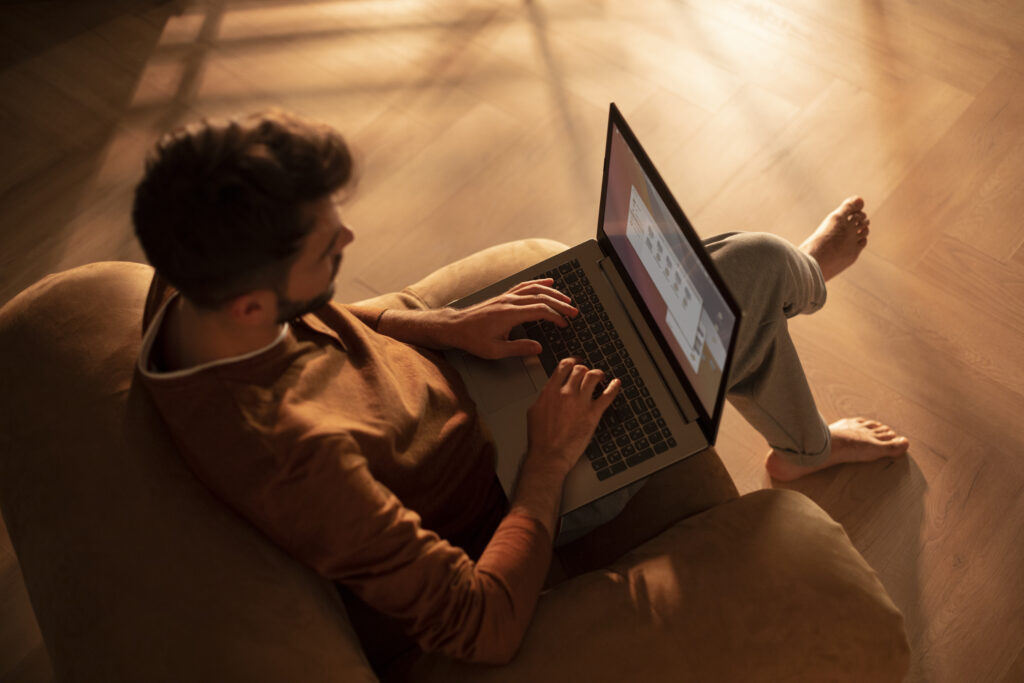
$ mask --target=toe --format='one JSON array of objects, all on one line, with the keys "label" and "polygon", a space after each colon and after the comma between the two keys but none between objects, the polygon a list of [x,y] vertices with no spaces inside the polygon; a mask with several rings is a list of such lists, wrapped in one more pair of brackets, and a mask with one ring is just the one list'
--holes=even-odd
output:
[{"label": "toe", "polygon": [[842,205],[842,209],[843,213],[854,213],[860,211],[864,206],[864,200],[859,196],[853,196],[847,198]]},{"label": "toe", "polygon": [[895,453],[902,453],[909,449],[909,440],[904,437],[899,437],[888,442],[885,447],[889,451]]}]

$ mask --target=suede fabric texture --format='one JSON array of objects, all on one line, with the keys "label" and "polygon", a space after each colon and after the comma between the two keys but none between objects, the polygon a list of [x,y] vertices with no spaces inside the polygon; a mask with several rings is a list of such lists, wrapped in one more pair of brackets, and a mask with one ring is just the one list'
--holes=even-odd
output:
[{"label": "suede fabric texture", "polygon": [[0,313],[0,386],[7,387],[0,404],[0,503],[58,681],[374,681],[333,587],[277,549],[206,490],[182,463],[149,397],[132,377],[141,339],[141,312],[152,269],[136,264],[102,262],[50,277],[13,299]]},{"label": "suede fabric texture", "polygon": [[[0,385],[7,389],[0,401],[0,503],[58,681],[180,681],[184,680],[375,681],[332,586],[288,557],[206,491],[181,462],[147,395],[132,379],[141,337],[141,310],[152,270],[137,264],[101,262],[49,277],[19,295],[0,311]],[[507,669],[463,667],[432,656],[412,662],[407,680],[683,680],[730,680],[701,672],[736,671],[749,680],[780,680],[780,670],[800,680],[899,680],[908,665],[902,620],[878,580],[837,525],[800,494],[770,491],[739,498],[713,449],[666,470],[635,496],[620,520],[559,551],[569,576],[606,564],[643,538],[654,538],[605,569],[582,574],[543,594],[520,653]],[[411,308],[442,305],[563,249],[549,240],[529,240],[493,248],[446,267],[405,290],[368,303]],[[629,672],[609,660],[630,656],[630,646],[645,654],[640,668]],[[879,675],[854,677],[869,664]],[[702,514],[675,525],[676,519],[703,510]],[[583,630],[600,624],[596,636]]]},{"label": "suede fabric texture", "polygon": [[467,681],[482,683],[562,683],[566,681],[724,681],[884,683],[901,681],[909,665],[909,647],[903,633],[903,617],[886,595],[877,577],[849,542],[844,530],[803,494],[784,490],[761,490],[726,503],[680,522],[605,569],[579,576],[542,597],[518,657],[503,668],[460,664],[430,655],[420,658],[408,675],[408,680],[453,683]]}]

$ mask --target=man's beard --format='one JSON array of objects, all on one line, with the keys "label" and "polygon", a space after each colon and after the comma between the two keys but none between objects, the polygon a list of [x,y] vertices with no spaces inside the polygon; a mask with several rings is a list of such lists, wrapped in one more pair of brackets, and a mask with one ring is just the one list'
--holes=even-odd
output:
[{"label": "man's beard", "polygon": [[332,299],[335,289],[335,283],[332,281],[328,288],[322,293],[313,299],[296,301],[286,298],[282,293],[278,292],[278,314],[276,323],[281,324],[322,308]]},{"label": "man's beard", "polygon": [[281,324],[322,308],[332,299],[335,291],[335,279],[339,271],[342,259],[341,253],[333,257],[333,266],[330,284],[327,289],[315,298],[302,301],[295,301],[288,299],[280,288],[276,291],[278,299],[278,314],[276,323]]}]

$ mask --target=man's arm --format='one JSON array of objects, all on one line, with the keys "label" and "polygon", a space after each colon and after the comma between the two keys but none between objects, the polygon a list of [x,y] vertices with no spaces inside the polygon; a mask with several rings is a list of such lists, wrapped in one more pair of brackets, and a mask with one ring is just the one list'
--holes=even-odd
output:
[{"label": "man's arm", "polygon": [[296,454],[292,461],[303,465],[286,476],[272,476],[272,484],[259,489],[265,494],[246,512],[281,546],[328,578],[344,582],[368,604],[403,621],[424,650],[440,650],[455,658],[500,664],[515,655],[529,622],[549,564],[565,476],[582,454],[600,418],[621,388],[616,379],[595,400],[592,395],[604,374],[566,359],[558,366],[528,415],[529,448],[509,511],[476,564],[462,552],[421,527],[419,517],[407,509],[373,477],[363,456],[344,456],[346,440],[315,441],[312,450]]},{"label": "man's arm", "polygon": [[529,446],[514,493],[511,509],[521,511],[544,524],[553,539],[556,535],[559,509],[564,481],[569,472],[579,459],[590,440],[602,415],[621,390],[621,382],[614,378],[596,399],[592,395],[605,374],[600,370],[591,370],[569,358],[559,363],[528,415]]},{"label": "man's arm", "polygon": [[536,355],[542,350],[537,342],[529,339],[509,340],[509,333],[515,326],[528,321],[546,320],[564,328],[566,324],[565,318],[575,317],[578,313],[568,296],[551,287],[553,280],[544,279],[520,283],[503,294],[466,309],[441,308],[423,311],[388,309],[375,321],[378,332],[407,343],[438,350],[458,348],[484,358],[494,359],[512,356]]}]

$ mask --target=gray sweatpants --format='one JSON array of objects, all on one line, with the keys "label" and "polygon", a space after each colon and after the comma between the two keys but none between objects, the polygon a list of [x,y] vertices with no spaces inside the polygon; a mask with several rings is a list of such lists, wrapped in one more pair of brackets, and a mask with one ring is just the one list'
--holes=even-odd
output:
[{"label": "gray sweatpants", "polygon": [[[817,262],[782,238],[766,233],[729,233],[706,239],[704,243],[721,275],[744,312],[728,382],[726,397],[737,410],[767,441],[769,445],[795,464],[806,466],[822,462],[830,453],[830,434],[826,423],[817,409],[795,348],[788,332],[787,319],[802,313],[809,314],[821,308],[827,299],[825,282]],[[645,479],[564,516],[556,545],[572,541],[620,513],[634,493],[643,486]]]}]

